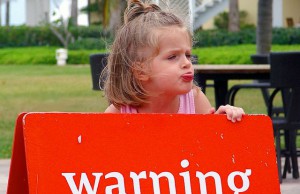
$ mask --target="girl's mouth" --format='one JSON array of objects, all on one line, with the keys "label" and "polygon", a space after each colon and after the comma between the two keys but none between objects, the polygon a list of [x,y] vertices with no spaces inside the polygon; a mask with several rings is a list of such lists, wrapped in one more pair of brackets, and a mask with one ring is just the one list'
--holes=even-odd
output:
[{"label": "girl's mouth", "polygon": [[187,82],[191,82],[192,81],[194,77],[193,74],[189,73],[187,73],[181,76],[183,80],[183,81]]}]

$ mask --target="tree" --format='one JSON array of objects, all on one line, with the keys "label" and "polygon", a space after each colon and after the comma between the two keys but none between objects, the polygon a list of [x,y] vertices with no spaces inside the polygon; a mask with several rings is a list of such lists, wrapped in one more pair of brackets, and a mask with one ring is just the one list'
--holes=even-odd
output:
[{"label": "tree", "polygon": [[[90,12],[87,12],[88,18],[88,25],[92,24],[91,23],[91,17]],[[88,0],[87,3],[87,7],[90,7],[91,3],[91,0]]]},{"label": "tree", "polygon": [[80,10],[87,13],[89,17],[89,25],[91,21],[90,19],[91,13],[95,13],[98,17],[99,21],[103,26],[105,30],[112,32],[114,32],[117,27],[122,23],[122,14],[125,9],[127,4],[127,0],[95,0],[94,2],[89,0],[88,2],[88,6]]},{"label": "tree", "polygon": [[77,26],[78,24],[78,4],[77,0],[72,0],[71,3],[71,22],[73,26]]},{"label": "tree", "polygon": [[[63,45],[65,49],[68,49],[68,45],[69,43],[74,41],[74,37],[73,36],[69,30],[70,27],[72,22],[71,21],[72,18],[64,18],[62,13],[59,11],[53,13],[53,16],[58,16],[58,19],[50,23],[48,23],[49,27],[52,32],[60,41]],[[56,1],[53,1],[54,4],[56,8],[59,8],[59,6]]]},{"label": "tree", "polygon": [[8,0],[6,2],[6,16],[5,25],[8,27],[10,24],[10,1]]},{"label": "tree", "polygon": [[230,0],[229,5],[229,21],[228,30],[232,32],[236,32],[240,30],[239,21],[239,9],[238,0]]},{"label": "tree", "polygon": [[114,33],[117,29],[122,23],[122,15],[127,5],[127,1],[125,0],[114,0],[110,7],[109,24],[108,26],[107,26],[110,32]]},{"label": "tree", "polygon": [[2,0],[0,0],[0,27],[2,24],[2,20],[1,16],[2,16],[1,10]]},{"label": "tree", "polygon": [[269,54],[270,50],[271,50],[272,38],[272,14],[273,0],[258,0],[258,16],[256,34],[256,50],[257,54],[265,55]]}]

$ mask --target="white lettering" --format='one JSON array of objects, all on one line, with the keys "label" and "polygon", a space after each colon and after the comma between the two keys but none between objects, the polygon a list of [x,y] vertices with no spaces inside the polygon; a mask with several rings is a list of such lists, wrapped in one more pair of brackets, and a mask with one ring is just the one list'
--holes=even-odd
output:
[{"label": "white lettering", "polygon": [[221,179],[218,173],[212,171],[205,174],[205,176],[202,172],[198,172],[197,170],[196,175],[196,177],[200,178],[199,179],[200,184],[200,188],[201,194],[207,194],[206,179],[206,178],[210,176],[214,178],[215,182],[215,184],[216,194],[222,194],[222,190]]},{"label": "white lettering", "polygon": [[[234,191],[234,194],[240,194],[238,193],[243,192],[247,190],[248,190],[248,189],[250,185],[250,183],[248,177],[249,176],[251,175],[251,169],[246,169],[246,171],[245,173],[238,171],[233,172],[228,176],[228,180],[227,181],[228,185],[230,188],[230,189]],[[234,181],[235,176],[239,176],[241,177],[243,182],[243,186],[241,188],[237,188]]]},{"label": "white lettering", "polygon": [[88,194],[96,194],[100,180],[100,177],[104,174],[102,173],[92,173],[93,176],[95,176],[95,178],[93,190],[90,183],[87,177],[86,173],[81,173],[80,183],[79,184],[79,188],[77,188],[73,178],[75,175],[75,173],[62,173],[62,177],[63,175],[66,179],[71,190],[73,194],[81,194],[83,189],[83,185],[85,187]]},{"label": "white lettering", "polygon": [[160,189],[159,178],[164,177],[166,177],[168,180],[170,193],[175,194],[176,194],[176,189],[174,177],[170,172],[163,172],[158,175],[156,173],[152,172],[150,172],[149,177],[152,178],[153,182],[153,184],[154,194],[160,194]]},{"label": "white lettering", "polygon": [[[61,173],[64,178],[65,178],[70,189],[73,194],[80,194],[86,191],[86,193],[91,194],[96,194],[100,183],[100,179],[103,175],[103,173],[91,173],[95,177],[93,185],[89,180],[86,173],[81,173],[79,183],[76,184],[74,180],[76,173]],[[227,178],[227,184],[230,189],[236,194],[244,192],[248,190],[250,186],[250,182],[249,177],[252,173],[251,169],[246,169],[245,172],[238,171],[234,171],[229,174]],[[102,180],[102,184],[106,185],[99,193],[111,194],[117,190],[119,194],[126,194],[124,177],[121,173],[117,172],[111,172],[105,175],[105,180]],[[205,174],[199,171],[196,171],[195,174],[199,181],[200,191],[201,194],[206,194],[213,191],[208,191],[207,186],[207,178],[212,178],[215,184],[215,188],[211,187],[208,189],[215,189],[215,194],[222,194],[223,187],[220,176],[217,172],[211,171]],[[152,179],[152,183],[154,194],[161,194],[161,186],[160,181],[161,179],[166,180],[169,188],[169,193],[176,194],[176,185],[174,175],[170,172],[161,172],[160,174],[150,171],[148,177]],[[181,161],[181,167],[187,170],[179,173],[183,180],[176,184],[184,184],[185,194],[192,194],[191,174],[188,170],[189,164],[189,160],[185,159]],[[132,179],[134,194],[141,194],[141,179],[147,179],[147,171],[143,171],[139,173],[134,172],[130,172],[130,178]],[[117,184],[109,185],[103,181],[110,178],[114,178],[117,180]],[[236,177],[240,177],[242,181],[242,185],[237,187],[235,180]]]},{"label": "white lettering", "polygon": [[[189,171],[187,171],[185,172],[179,173],[179,175],[183,177],[184,181],[185,189],[185,194],[192,194],[191,190],[190,175]],[[181,163],[181,167],[186,168],[189,166],[189,161],[185,159],[186,160],[182,160]]]},{"label": "white lettering", "polygon": [[108,194],[112,194],[113,189],[114,189],[118,188],[119,192],[119,194],[126,194],[125,190],[124,179],[123,175],[117,172],[112,172],[105,175],[106,180],[108,178],[113,178],[113,177],[117,179],[118,183],[119,184],[108,186],[106,188],[105,193]]},{"label": "white lettering", "polygon": [[140,194],[141,192],[140,188],[140,184],[139,180],[142,179],[146,179],[147,177],[146,178],[146,173],[147,172],[143,171],[141,173],[140,172],[138,176],[135,172],[130,172],[130,177],[133,179],[134,191],[135,194]]}]

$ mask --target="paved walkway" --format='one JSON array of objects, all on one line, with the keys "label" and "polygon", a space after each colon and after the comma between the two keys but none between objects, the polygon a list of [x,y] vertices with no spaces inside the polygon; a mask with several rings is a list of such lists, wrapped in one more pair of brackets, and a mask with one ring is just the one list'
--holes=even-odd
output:
[{"label": "paved walkway", "polygon": [[[290,174],[287,175],[289,176],[285,179],[283,179],[283,183],[279,186],[281,186],[281,193],[284,194],[299,194],[300,192],[300,179],[293,179]],[[0,194],[6,194],[6,192],[8,180],[9,171],[10,161],[9,159],[1,159],[0,162]]]}]

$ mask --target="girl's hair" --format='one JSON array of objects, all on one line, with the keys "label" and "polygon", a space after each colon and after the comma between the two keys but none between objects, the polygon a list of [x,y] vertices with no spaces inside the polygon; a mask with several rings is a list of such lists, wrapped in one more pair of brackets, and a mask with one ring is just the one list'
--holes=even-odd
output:
[{"label": "girl's hair", "polygon": [[[141,83],[136,77],[137,74],[141,73],[147,73],[147,67],[140,65],[143,64],[149,64],[152,58],[158,50],[158,36],[155,32],[155,30],[172,26],[177,26],[181,28],[185,28],[191,40],[192,45],[192,39],[187,26],[185,24],[184,20],[169,11],[164,11],[157,5],[149,3],[144,3],[139,0],[129,0],[124,15],[124,23],[116,34],[108,59],[108,65],[104,72],[104,76],[106,77],[106,81],[104,87],[105,94],[109,102],[113,104],[118,108],[123,105],[128,105],[136,107],[140,106],[142,104],[147,102],[148,95]],[[151,48],[155,51],[148,57],[149,53],[145,52],[146,48]]]}]

